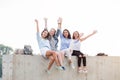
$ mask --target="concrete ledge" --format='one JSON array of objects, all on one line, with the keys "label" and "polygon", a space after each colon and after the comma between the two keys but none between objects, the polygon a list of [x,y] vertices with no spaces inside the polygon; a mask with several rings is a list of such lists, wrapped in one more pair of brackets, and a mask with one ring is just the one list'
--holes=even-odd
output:
[{"label": "concrete ledge", "polygon": [[51,70],[52,72],[51,74],[47,74],[45,71],[45,70],[47,67],[49,60],[45,60],[42,56],[38,55],[33,56],[27,55],[4,55],[3,58],[3,80],[119,80],[120,78],[119,73],[120,75],[120,57],[106,56],[88,56],[87,59],[87,64],[88,70],[89,70],[87,74],[82,73],[78,73],[77,70],[77,61],[76,57],[72,57],[74,63],[76,67],[74,70],[69,67],[67,60],[66,58],[64,65],[65,63],[66,70],[64,71],[60,71],[55,68],[55,64],[53,65]]}]

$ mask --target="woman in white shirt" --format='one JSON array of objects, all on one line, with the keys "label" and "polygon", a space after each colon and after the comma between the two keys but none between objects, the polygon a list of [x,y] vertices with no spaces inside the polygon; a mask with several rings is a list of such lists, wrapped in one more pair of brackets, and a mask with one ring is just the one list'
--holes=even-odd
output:
[{"label": "woman in white shirt", "polygon": [[[86,63],[86,58],[84,54],[80,51],[81,42],[85,40],[89,37],[95,34],[97,31],[96,30],[92,32],[92,33],[87,36],[82,38],[83,34],[82,32],[80,35],[78,31],[75,31],[73,34],[73,39],[70,44],[70,51],[72,52],[72,56],[77,56],[78,60],[78,72],[84,72],[82,71],[87,72]],[[81,61],[83,61],[83,67],[81,67]],[[81,60],[82,59],[84,60]]]}]

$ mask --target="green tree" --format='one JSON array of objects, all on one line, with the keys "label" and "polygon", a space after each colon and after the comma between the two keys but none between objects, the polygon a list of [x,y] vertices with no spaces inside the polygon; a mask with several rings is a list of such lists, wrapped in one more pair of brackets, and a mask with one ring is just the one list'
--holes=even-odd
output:
[{"label": "green tree", "polygon": [[2,77],[2,56],[0,54],[0,77]]},{"label": "green tree", "polygon": [[2,55],[6,54],[10,54],[11,50],[12,52],[13,50],[11,47],[3,45],[4,44],[0,44],[0,54],[4,54]]},{"label": "green tree", "polygon": [[0,44],[0,55],[1,53],[0,58],[0,77],[2,77],[2,55],[6,54],[10,54],[11,50],[12,52],[13,50],[11,47],[3,45],[4,44]]}]

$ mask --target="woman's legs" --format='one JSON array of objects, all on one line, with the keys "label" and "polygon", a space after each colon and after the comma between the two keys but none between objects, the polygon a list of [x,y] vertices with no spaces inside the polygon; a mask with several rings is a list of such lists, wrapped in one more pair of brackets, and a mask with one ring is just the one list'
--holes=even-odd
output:
[{"label": "woman's legs", "polygon": [[72,54],[72,56],[77,56],[78,60],[77,62],[78,66],[78,69],[81,69],[81,60],[82,56],[81,56],[79,51],[75,51],[75,49]]},{"label": "woman's legs", "polygon": [[60,64],[57,57],[57,53],[53,51],[50,50],[46,52],[46,57],[50,59],[49,65],[48,66],[48,70],[50,70],[52,65],[53,65],[53,64],[55,60],[56,66],[57,64],[56,68],[62,70],[62,67],[61,69]]},{"label": "woman's legs", "polygon": [[69,49],[65,49],[64,51],[64,55],[67,55],[69,63],[70,65],[72,62],[71,57],[71,53]]},{"label": "woman's legs", "polygon": [[81,66],[81,62],[82,56],[83,55],[79,54],[78,59],[78,70],[81,74],[83,68]]},{"label": "woman's legs", "polygon": [[50,61],[48,66],[48,70],[50,70],[50,69],[53,64],[55,60],[52,56],[49,56]]},{"label": "woman's legs", "polygon": [[62,59],[63,54],[61,52],[58,52],[57,56],[58,54],[58,59],[61,66],[63,65],[63,57]]},{"label": "woman's legs", "polygon": [[57,53],[53,51],[50,50],[46,52],[46,57],[50,58],[48,57],[51,56],[55,59],[55,61],[56,65],[59,66],[60,66],[60,64],[57,57]]},{"label": "woman's legs", "polygon": [[59,52],[58,54],[58,58],[60,65],[61,66],[64,71],[65,69],[65,67],[63,65],[63,56],[64,56],[62,52]]},{"label": "woman's legs", "polygon": [[80,55],[79,58],[80,56],[83,60],[83,66],[86,67],[86,56],[81,52],[80,51]]},{"label": "woman's legs", "polygon": [[[86,57],[82,52],[78,51],[76,51],[74,50],[72,54],[73,56],[77,56],[78,60],[78,68],[79,72],[82,72],[82,68],[85,72],[86,68]],[[83,69],[81,66],[81,59],[84,59],[82,60],[83,62]]]},{"label": "woman's legs", "polygon": [[65,52],[67,55],[70,66],[74,69],[75,67],[73,64],[71,56],[72,55],[70,49],[66,49]]},{"label": "woman's legs", "polygon": [[83,57],[83,66],[86,66],[86,56],[83,55],[82,59]]},{"label": "woman's legs", "polygon": [[83,70],[86,74],[87,73],[86,62],[86,56],[84,54],[82,58],[83,58]]},{"label": "woman's legs", "polygon": [[77,56],[78,58],[78,67],[81,67],[81,58],[83,57]]},{"label": "woman's legs", "polygon": [[67,56],[68,57],[68,61],[72,68],[74,69],[75,68],[72,62],[70,49],[65,49],[61,51],[62,56],[61,54],[62,57],[62,61],[64,61],[64,57]]}]

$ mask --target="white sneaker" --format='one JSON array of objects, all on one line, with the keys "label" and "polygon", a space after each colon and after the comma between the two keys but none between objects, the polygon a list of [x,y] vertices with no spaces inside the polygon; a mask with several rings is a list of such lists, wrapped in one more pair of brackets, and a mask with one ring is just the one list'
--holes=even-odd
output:
[{"label": "white sneaker", "polygon": [[51,74],[50,70],[46,70],[47,74]]},{"label": "white sneaker", "polygon": [[87,70],[83,70],[83,73],[87,73],[88,71]]},{"label": "white sneaker", "polygon": [[64,69],[60,66],[56,66],[56,69],[61,70],[62,70]]},{"label": "white sneaker", "polygon": [[70,66],[73,68],[71,69],[75,69],[75,66],[71,63]]},{"label": "white sneaker", "polygon": [[77,72],[82,73],[84,71],[81,69]]}]

